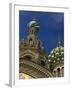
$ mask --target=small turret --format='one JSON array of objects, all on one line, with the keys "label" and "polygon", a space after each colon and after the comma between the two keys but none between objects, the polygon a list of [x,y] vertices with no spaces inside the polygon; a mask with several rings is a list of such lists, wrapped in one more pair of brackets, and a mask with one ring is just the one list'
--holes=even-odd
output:
[{"label": "small turret", "polygon": [[28,26],[29,34],[37,34],[35,33],[39,30],[39,26],[40,27],[35,19],[34,19],[28,23]]}]

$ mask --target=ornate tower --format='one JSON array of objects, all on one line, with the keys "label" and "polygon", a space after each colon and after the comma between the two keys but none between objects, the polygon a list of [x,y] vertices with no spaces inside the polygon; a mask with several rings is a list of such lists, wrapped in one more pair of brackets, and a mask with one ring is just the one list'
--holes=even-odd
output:
[{"label": "ornate tower", "polygon": [[31,60],[39,64],[42,64],[44,67],[46,60],[45,53],[44,52],[44,48],[41,41],[38,39],[37,34],[39,30],[39,26],[40,27],[37,22],[37,21],[33,19],[33,20],[29,22],[27,26],[28,30],[28,34],[26,39],[21,41],[20,46],[20,58],[23,58]]},{"label": "ornate tower", "polygon": [[38,44],[38,40],[37,35],[36,35],[39,29],[38,23],[34,20],[33,20],[29,22],[28,27],[28,34],[27,39],[28,43],[31,47],[35,47],[35,49]]}]

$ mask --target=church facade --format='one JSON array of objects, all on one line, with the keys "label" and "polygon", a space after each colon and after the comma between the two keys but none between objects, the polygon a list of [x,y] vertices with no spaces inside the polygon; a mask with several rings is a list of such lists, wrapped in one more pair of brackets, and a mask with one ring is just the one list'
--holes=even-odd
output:
[{"label": "church facade", "polygon": [[48,54],[50,55],[47,55],[44,49],[44,47],[41,40],[37,37],[37,34],[39,30],[39,26],[36,20],[33,20],[29,22],[28,25],[28,34],[26,38],[27,39],[22,39],[19,44],[19,78],[22,79],[38,78],[45,78],[60,77],[64,77],[64,46],[63,48],[62,43],[60,39],[58,41],[58,46],[57,44],[56,48],[52,49],[52,51]]}]

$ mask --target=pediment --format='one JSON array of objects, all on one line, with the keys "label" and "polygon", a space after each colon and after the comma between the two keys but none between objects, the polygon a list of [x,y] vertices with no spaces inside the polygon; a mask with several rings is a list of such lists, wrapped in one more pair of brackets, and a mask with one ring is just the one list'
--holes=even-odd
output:
[{"label": "pediment", "polygon": [[25,50],[21,55],[21,57],[27,56],[28,55],[34,57],[38,57],[38,54],[30,50]]}]

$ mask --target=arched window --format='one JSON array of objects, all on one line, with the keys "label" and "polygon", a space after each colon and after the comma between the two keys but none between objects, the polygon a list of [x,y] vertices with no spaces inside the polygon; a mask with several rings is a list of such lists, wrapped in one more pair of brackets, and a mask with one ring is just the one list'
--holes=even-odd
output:
[{"label": "arched window", "polygon": [[60,68],[57,68],[57,76],[60,77]]},{"label": "arched window", "polygon": [[41,60],[41,65],[44,66],[45,66],[45,62]]},{"label": "arched window", "polygon": [[29,42],[32,41],[32,37],[31,39],[30,37]]},{"label": "arched window", "polygon": [[62,73],[62,77],[64,77],[64,67],[62,67],[61,70],[62,70],[61,75]]},{"label": "arched window", "polygon": [[33,41],[31,37],[29,40],[29,44],[32,45],[33,45]]},{"label": "arched window", "polygon": [[56,77],[56,71],[53,72],[55,77]]},{"label": "arched window", "polygon": [[27,55],[23,57],[25,58],[23,59],[28,60],[32,60],[32,57],[28,55]]}]

